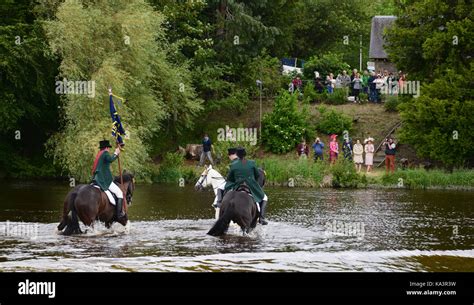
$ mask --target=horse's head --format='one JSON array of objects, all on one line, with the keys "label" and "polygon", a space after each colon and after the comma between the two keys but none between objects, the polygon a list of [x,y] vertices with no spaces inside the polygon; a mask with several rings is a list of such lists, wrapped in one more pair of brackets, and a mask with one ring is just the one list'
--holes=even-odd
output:
[{"label": "horse's head", "polygon": [[[133,197],[133,193],[135,189],[135,179],[133,174],[129,173],[123,173],[122,177],[123,181],[123,186],[121,187],[123,191],[125,188],[125,197],[128,205],[131,205]],[[115,181],[117,184],[121,184],[121,180],[119,176],[117,176],[116,178],[115,176]]]},{"label": "horse's head", "polygon": [[208,179],[208,175],[210,170],[212,170],[212,165],[209,165],[209,167],[205,167],[205,168],[197,182],[196,181],[195,188],[196,190],[201,191],[208,186],[210,182]]}]

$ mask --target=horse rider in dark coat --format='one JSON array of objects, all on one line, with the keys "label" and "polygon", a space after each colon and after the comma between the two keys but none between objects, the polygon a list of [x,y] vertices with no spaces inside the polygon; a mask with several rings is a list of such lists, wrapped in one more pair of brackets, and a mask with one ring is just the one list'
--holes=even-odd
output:
[{"label": "horse rider in dark coat", "polygon": [[268,199],[267,197],[258,183],[259,171],[254,161],[245,159],[246,153],[245,148],[237,148],[237,158],[232,161],[230,165],[230,169],[225,187],[225,191],[232,190],[236,190],[244,183],[249,189],[256,203],[259,203],[260,208],[259,223],[265,225],[269,223],[265,219],[265,212]]},{"label": "horse rider in dark coat", "polygon": [[[225,190],[225,183],[223,183],[217,187],[215,203],[213,203],[213,207],[216,208],[220,208],[221,206],[222,200],[224,196]],[[231,165],[238,160],[237,152],[237,148],[229,148],[228,151],[228,156],[231,162]]]},{"label": "horse rider in dark coat", "polygon": [[109,190],[116,195],[117,199],[116,206],[116,215],[118,220],[126,215],[125,214],[122,209],[123,205],[123,193],[121,189],[113,181],[113,177],[110,168],[110,164],[115,161],[120,153],[120,149],[121,148],[117,147],[112,157],[109,153],[111,146],[108,140],[100,141],[99,148],[100,150],[95,159],[93,168],[92,172],[93,176],[93,183],[99,185],[101,189],[105,191]]}]

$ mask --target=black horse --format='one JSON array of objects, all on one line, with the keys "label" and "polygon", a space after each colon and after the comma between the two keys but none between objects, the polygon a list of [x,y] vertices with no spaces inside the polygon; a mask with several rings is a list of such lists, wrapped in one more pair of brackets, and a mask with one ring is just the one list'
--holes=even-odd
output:
[{"label": "black horse", "polygon": [[[244,234],[247,234],[256,227],[259,215],[256,204],[253,198],[249,194],[248,188],[244,185],[233,191],[228,191],[222,199],[222,204],[220,209],[219,218],[207,234],[214,236],[221,236],[227,232],[231,220],[232,221],[238,224],[242,230]],[[263,169],[259,168],[259,178],[257,182],[262,188],[265,184],[266,177]]]},{"label": "black horse", "polygon": [[[95,221],[99,220],[105,223],[108,229],[116,220],[115,207],[109,203],[107,195],[101,190],[89,184],[83,184],[77,186],[67,194],[64,202],[62,220],[58,226],[58,230],[63,232],[64,235],[78,234],[82,233],[79,224],[79,219],[87,226],[92,226]],[[135,190],[134,178],[132,174],[123,174],[123,185],[120,184],[120,178],[116,176],[114,181],[120,188],[125,195],[123,200],[125,217],[120,218],[118,222],[125,226],[128,220],[127,209],[127,205],[131,204],[134,188]]]}]

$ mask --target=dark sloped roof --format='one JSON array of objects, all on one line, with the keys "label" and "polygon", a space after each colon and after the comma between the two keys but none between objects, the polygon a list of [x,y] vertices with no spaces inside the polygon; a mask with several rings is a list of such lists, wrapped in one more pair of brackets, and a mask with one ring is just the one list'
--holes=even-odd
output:
[{"label": "dark sloped roof", "polygon": [[372,19],[371,34],[370,41],[369,58],[374,59],[387,59],[387,55],[383,47],[384,43],[383,34],[384,36],[384,29],[392,24],[396,20],[396,16],[374,16]]}]

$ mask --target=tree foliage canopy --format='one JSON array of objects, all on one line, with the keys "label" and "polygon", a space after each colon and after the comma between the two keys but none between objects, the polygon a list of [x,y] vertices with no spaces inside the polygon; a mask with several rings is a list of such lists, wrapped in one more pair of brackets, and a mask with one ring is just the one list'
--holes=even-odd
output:
[{"label": "tree foliage canopy", "polygon": [[127,150],[123,155],[128,170],[141,174],[145,172],[144,166],[148,160],[147,141],[153,134],[161,128],[160,124],[169,118],[184,125],[189,124],[201,108],[188,79],[186,66],[179,66],[170,62],[167,58],[168,46],[162,25],[164,20],[163,16],[142,0],[126,1],[83,1],[67,0],[58,7],[55,19],[45,21],[45,27],[51,50],[61,59],[59,79],[66,79],[71,81],[84,80],[95,82],[96,93],[94,98],[85,95],[69,94],[63,96],[64,117],[63,130],[49,140],[50,152],[58,163],[78,179],[83,181],[89,177],[92,161],[97,149],[98,140],[111,138],[111,122],[108,112],[108,86],[112,86],[115,93],[127,97],[128,101],[123,103],[118,110],[129,137],[126,143]]},{"label": "tree foliage canopy", "polygon": [[421,1],[403,1],[398,4],[397,9],[399,17],[387,34],[389,55],[400,69],[407,72],[410,80],[422,81],[421,96],[410,100],[400,105],[403,126],[401,134],[402,140],[413,145],[420,156],[440,161],[449,167],[464,166],[473,161],[472,144],[474,140],[473,126],[474,94],[473,82],[474,66],[472,59],[474,52],[474,30],[472,2],[459,0],[448,3],[440,0],[425,0]]}]

